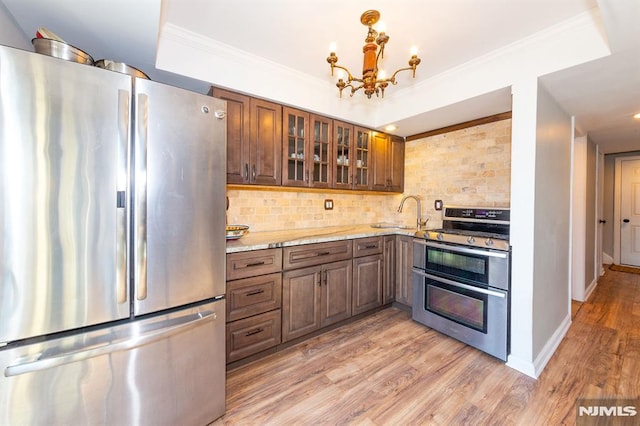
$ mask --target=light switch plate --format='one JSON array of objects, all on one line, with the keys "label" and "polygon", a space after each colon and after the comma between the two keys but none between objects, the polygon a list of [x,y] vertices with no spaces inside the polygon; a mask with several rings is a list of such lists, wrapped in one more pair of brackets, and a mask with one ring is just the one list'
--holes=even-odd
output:
[{"label": "light switch plate", "polygon": [[441,211],[443,207],[443,201],[441,200],[435,200],[434,205],[434,209],[437,211]]},{"label": "light switch plate", "polygon": [[332,210],[333,208],[333,200],[331,199],[325,199],[324,202],[324,209],[327,210]]}]

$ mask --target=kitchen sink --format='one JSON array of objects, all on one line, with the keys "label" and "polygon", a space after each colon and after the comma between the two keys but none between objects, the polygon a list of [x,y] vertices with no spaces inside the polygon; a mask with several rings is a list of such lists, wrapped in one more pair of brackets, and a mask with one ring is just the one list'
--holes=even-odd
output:
[{"label": "kitchen sink", "polygon": [[373,228],[381,228],[400,229],[416,229],[414,228],[416,227],[399,224],[386,222],[378,222],[380,223],[376,223],[369,225]]}]

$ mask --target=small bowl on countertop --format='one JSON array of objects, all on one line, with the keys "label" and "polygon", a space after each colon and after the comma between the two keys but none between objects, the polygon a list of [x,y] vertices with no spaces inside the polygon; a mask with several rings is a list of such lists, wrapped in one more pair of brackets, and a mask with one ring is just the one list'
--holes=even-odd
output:
[{"label": "small bowl on countertop", "polygon": [[249,230],[249,226],[245,225],[226,225],[226,239],[229,240],[235,240],[240,238],[246,234]]}]

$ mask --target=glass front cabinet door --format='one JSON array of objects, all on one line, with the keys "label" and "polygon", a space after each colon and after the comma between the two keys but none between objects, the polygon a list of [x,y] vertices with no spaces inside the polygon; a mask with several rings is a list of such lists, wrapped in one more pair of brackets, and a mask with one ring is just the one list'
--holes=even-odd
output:
[{"label": "glass front cabinet door", "polygon": [[332,152],[331,148],[332,134],[332,128],[333,120],[321,116],[311,115],[312,129],[312,151],[313,159],[308,162],[311,166],[311,179],[310,186],[324,188],[330,187],[331,183],[333,168],[331,167],[332,161]]},{"label": "glass front cabinet door", "polygon": [[365,190],[371,188],[370,164],[371,158],[371,134],[370,130],[363,128],[355,127],[355,143],[353,157],[350,162],[355,161],[353,172],[353,189],[360,189]]},{"label": "glass front cabinet door", "polygon": [[310,154],[308,146],[309,124],[309,114],[305,112],[289,108],[283,108],[283,163],[282,180],[284,185],[293,186],[309,186],[309,174],[307,162],[309,161]]},{"label": "glass front cabinet door", "polygon": [[353,182],[353,162],[350,161],[351,155],[354,151],[354,126],[345,122],[334,121],[333,127],[334,139],[334,155],[333,159],[334,169],[334,188],[351,189]]}]

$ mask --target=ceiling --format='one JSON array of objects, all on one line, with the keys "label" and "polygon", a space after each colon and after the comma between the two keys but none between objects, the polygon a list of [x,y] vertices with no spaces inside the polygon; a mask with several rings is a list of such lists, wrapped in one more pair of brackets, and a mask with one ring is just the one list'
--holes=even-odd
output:
[{"label": "ceiling", "polygon": [[[138,67],[157,80],[206,93],[210,83],[377,128],[396,123],[398,135],[407,136],[510,110],[512,86],[523,78],[538,78],[541,84],[576,121],[579,130],[589,136],[606,153],[640,150],[640,120],[632,120],[632,114],[640,112],[640,2],[633,0],[413,0],[346,2],[342,0],[163,0],[0,0],[29,40],[39,26],[46,27],[94,57],[117,60]],[[339,97],[326,60],[331,42],[336,43],[339,62],[358,75],[366,29],[360,22],[360,16],[366,9],[378,9],[389,39],[382,65],[388,75],[407,64],[410,47],[416,46],[422,61],[413,80],[408,72],[398,74],[399,85],[387,88],[384,99],[368,99],[361,93]]]}]

